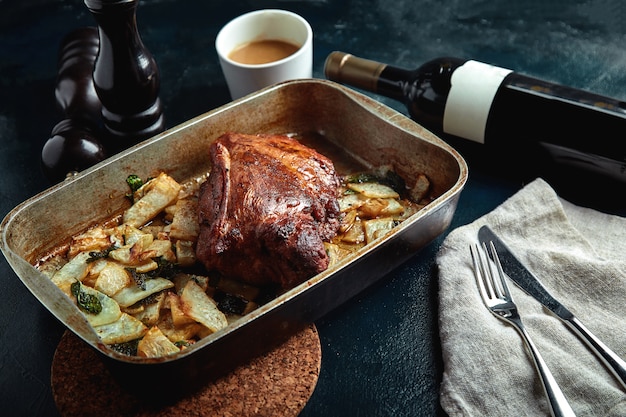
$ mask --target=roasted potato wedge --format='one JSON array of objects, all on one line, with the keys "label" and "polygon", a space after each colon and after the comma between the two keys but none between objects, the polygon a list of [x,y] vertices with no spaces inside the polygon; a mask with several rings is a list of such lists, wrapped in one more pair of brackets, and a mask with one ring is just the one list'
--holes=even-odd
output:
[{"label": "roasted potato wedge", "polygon": [[195,281],[189,280],[186,284],[182,292],[181,299],[182,308],[185,314],[204,326],[213,332],[215,332],[227,326],[228,324],[226,317],[217,307],[217,305]]}]

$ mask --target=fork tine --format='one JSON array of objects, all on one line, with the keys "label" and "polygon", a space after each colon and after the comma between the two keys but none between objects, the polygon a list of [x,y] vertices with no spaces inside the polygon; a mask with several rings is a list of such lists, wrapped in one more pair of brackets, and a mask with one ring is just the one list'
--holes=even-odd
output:
[{"label": "fork tine", "polygon": [[480,253],[481,269],[485,278],[489,293],[492,298],[501,298],[502,293],[494,277],[494,272],[490,263],[487,248],[483,242],[482,247],[483,250]]},{"label": "fork tine", "polygon": [[496,280],[494,274],[491,274],[498,292],[501,297],[507,300],[512,300],[511,294],[505,279],[505,274],[502,267],[498,254],[493,243],[494,242],[489,242],[489,248],[491,253],[491,257],[494,262],[498,279]]},{"label": "fork tine", "polygon": [[492,274],[489,264],[488,258],[486,256],[487,253],[484,249],[484,244],[482,249],[476,244],[476,249],[479,268],[480,274],[482,278],[485,288],[486,293],[489,299],[497,298],[498,295],[494,289]]},{"label": "fork tine", "polygon": [[490,300],[494,298],[493,290],[487,271],[485,271],[484,264],[485,266],[484,260],[478,245],[474,244],[475,245],[470,245],[470,250],[472,257],[475,275],[478,283],[479,291],[486,304],[488,300]]},{"label": "fork tine", "polygon": [[478,284],[480,294],[485,301],[488,297],[486,291],[479,260],[479,255],[478,246],[475,244],[470,245],[470,250],[473,263],[473,268],[474,274]]}]

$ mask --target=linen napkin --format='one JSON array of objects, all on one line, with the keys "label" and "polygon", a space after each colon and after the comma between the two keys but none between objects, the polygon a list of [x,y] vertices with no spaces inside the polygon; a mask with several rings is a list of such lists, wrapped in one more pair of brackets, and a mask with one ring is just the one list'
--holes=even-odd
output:
[{"label": "linen napkin", "polygon": [[[521,262],[539,278],[555,298],[563,303],[593,333],[622,358],[626,360],[626,219],[579,207],[561,199],[545,181],[537,178],[491,212],[470,224],[457,228],[446,237],[437,255],[439,274],[439,322],[444,365],[444,373],[440,391],[440,403],[449,416],[535,416],[550,415],[549,406],[537,373],[521,337],[514,328],[492,315],[484,305],[478,291],[469,248],[471,244],[478,243],[477,232],[486,223],[511,249]],[[626,416],[626,391],[593,353],[556,317],[509,280],[509,286],[525,326],[577,415],[582,416]]]}]

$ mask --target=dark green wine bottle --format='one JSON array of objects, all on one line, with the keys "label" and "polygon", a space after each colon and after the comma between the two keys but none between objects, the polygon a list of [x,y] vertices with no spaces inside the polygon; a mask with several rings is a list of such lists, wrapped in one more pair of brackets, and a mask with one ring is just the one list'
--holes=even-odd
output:
[{"label": "dark green wine bottle", "polygon": [[626,103],[615,99],[522,75],[513,71],[474,61],[447,57],[435,59],[412,71],[340,52],[332,52],[325,62],[325,75],[329,79],[404,102],[411,118],[443,138],[460,138],[484,144],[488,149],[498,149],[497,156],[504,161],[523,158],[522,163],[531,169],[540,160],[543,165],[549,165],[552,172],[569,176],[571,172],[589,176],[596,181],[609,181],[623,187],[626,183]]}]

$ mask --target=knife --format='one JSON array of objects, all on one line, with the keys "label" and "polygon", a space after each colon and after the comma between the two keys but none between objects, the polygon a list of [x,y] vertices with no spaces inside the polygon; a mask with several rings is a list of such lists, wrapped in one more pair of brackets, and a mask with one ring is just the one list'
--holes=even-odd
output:
[{"label": "knife", "polygon": [[533,297],[560,319],[601,359],[604,364],[614,375],[626,389],[626,362],[622,359],[593,334],[575,317],[573,313],[553,297],[533,273],[528,270],[513,254],[502,240],[498,238],[488,226],[483,226],[479,229],[478,236],[480,242],[486,244],[493,242],[505,273],[523,290]]}]

